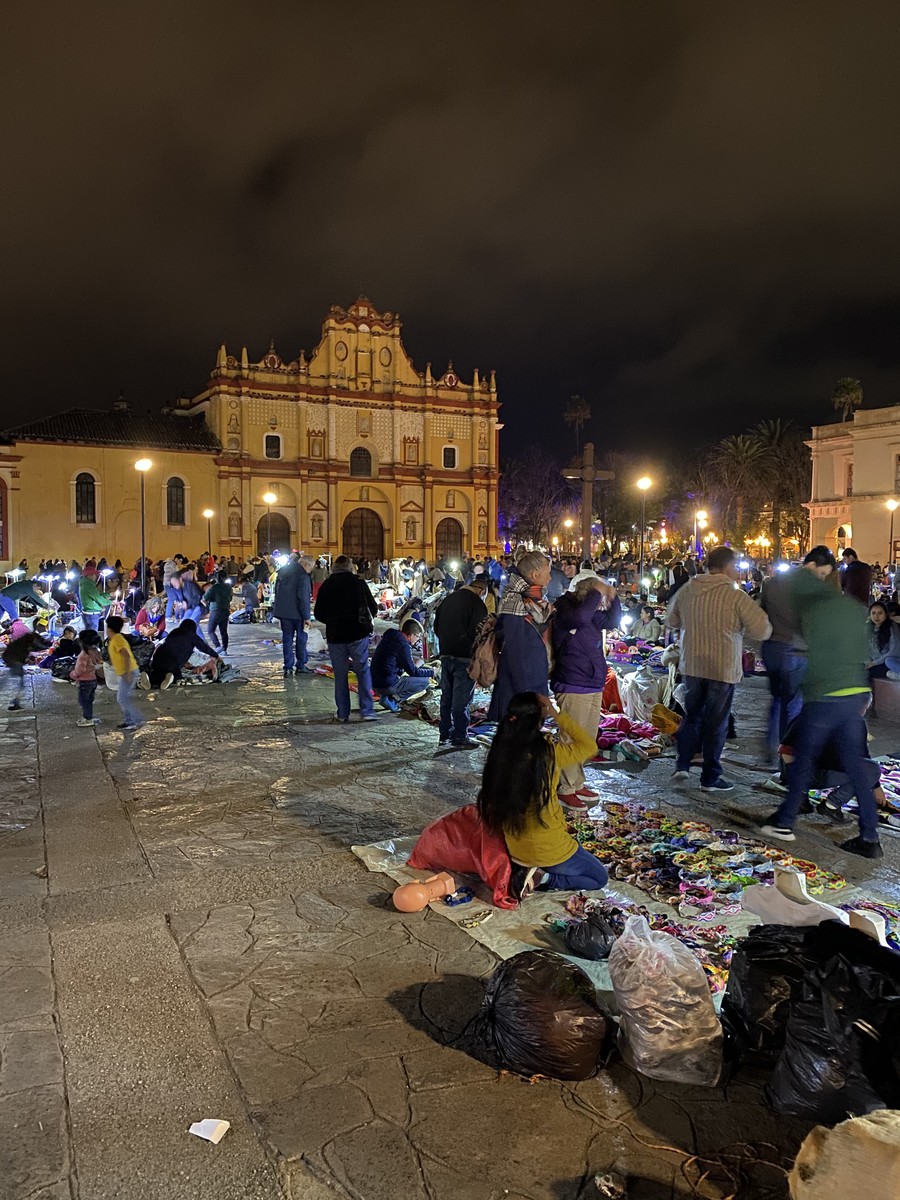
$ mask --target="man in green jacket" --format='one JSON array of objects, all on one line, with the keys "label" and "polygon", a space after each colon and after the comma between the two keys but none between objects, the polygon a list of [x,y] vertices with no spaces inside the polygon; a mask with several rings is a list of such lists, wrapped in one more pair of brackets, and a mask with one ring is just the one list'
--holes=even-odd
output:
[{"label": "man in green jacket", "polygon": [[96,577],[83,573],[78,582],[79,603],[82,611],[85,628],[99,630],[100,615],[108,608],[108,599],[99,590]]},{"label": "man in green jacket", "polygon": [[778,811],[761,826],[766,837],[794,842],[793,826],[812,781],[815,768],[822,751],[831,742],[839,757],[843,772],[850,777],[858,803],[859,835],[843,843],[841,849],[873,860],[884,856],[878,836],[877,807],[869,774],[865,767],[866,730],[863,715],[868,701],[866,611],[861,604],[809,570],[795,570],[790,576],[791,594],[800,633],[806,643],[808,662],[802,686],[804,704],[798,723],[794,762],[788,771],[788,791]]}]

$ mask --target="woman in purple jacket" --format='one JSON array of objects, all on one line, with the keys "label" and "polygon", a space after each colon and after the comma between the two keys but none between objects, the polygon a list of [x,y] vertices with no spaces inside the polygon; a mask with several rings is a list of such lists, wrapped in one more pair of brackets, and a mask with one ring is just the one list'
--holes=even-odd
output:
[{"label": "woman in purple jacket", "polygon": [[[565,594],[556,602],[552,628],[554,663],[550,681],[559,708],[573,717],[582,728],[595,738],[601,715],[603,690],[607,675],[607,665],[603,650],[603,630],[618,628],[621,617],[621,606],[615,589],[598,579],[586,578],[577,583],[573,591]],[[579,764],[562,769],[559,786],[559,801],[568,808],[577,811],[586,810],[594,803],[598,794],[586,785],[583,766]]]}]

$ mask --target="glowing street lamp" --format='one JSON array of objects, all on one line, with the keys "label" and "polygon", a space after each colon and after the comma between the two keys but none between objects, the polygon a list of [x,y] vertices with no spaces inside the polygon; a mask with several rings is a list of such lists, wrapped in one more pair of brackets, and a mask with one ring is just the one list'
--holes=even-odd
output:
[{"label": "glowing street lamp", "polygon": [[898,506],[898,502],[894,497],[885,502],[890,514],[890,523],[889,546],[888,562],[890,565],[893,561],[894,545],[894,537],[893,533],[894,525],[894,514]]},{"label": "glowing street lamp", "polygon": [[272,549],[271,528],[271,506],[277,502],[277,497],[275,493],[271,491],[267,491],[262,498],[267,507],[267,553],[271,553]]},{"label": "glowing street lamp", "polygon": [[207,520],[208,542],[208,554],[211,554],[211,519],[215,512],[209,508],[203,509],[202,516]]},{"label": "glowing street lamp", "polygon": [[701,530],[706,527],[708,516],[707,512],[701,509],[694,512],[694,522],[693,535],[694,551],[700,558],[702,555],[702,548],[700,540],[698,536],[698,526]]},{"label": "glowing street lamp", "polygon": [[636,481],[636,487],[641,491],[641,519],[640,542],[640,563],[639,576],[643,581],[644,571],[644,561],[645,515],[646,493],[652,486],[653,482],[651,478],[647,476],[643,476]]},{"label": "glowing street lamp", "polygon": [[140,474],[140,514],[141,536],[141,585],[142,601],[147,599],[146,575],[145,530],[145,475],[152,467],[152,460],[146,457],[138,460],[134,463],[134,467]]}]

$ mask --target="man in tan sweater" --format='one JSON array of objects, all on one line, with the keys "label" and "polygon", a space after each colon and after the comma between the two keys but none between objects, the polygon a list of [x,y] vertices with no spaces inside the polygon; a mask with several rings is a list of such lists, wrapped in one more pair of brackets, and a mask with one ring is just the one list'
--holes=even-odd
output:
[{"label": "man in tan sweater", "polygon": [[722,777],[720,758],[725,739],[735,686],[742,677],[742,653],[744,632],[762,642],[771,636],[772,628],[767,616],[738,585],[739,574],[734,551],[725,546],[715,548],[707,558],[708,574],[697,576],[679,590],[670,605],[667,616],[668,629],[681,632],[680,668],[686,687],[686,716],[676,736],[678,751],[673,782],[684,783],[689,780],[691,763],[698,750],[702,749],[703,761],[700,778],[701,791],[730,792],[734,785]]}]

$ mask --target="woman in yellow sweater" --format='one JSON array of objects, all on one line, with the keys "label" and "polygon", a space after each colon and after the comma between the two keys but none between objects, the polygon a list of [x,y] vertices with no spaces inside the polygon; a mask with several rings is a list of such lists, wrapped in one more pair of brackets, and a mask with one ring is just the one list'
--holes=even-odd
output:
[{"label": "woman in yellow sweater", "polygon": [[[556,794],[561,769],[584,762],[596,754],[596,741],[568,713],[556,713],[548,697],[528,692],[514,696],[499,726],[487,758],[477,803],[479,815],[489,829],[503,834],[513,865],[510,891],[521,900],[538,886],[543,890],[597,890],[607,885],[608,871],[596,858],[577,843],[566,827],[566,819]],[[556,743],[540,731],[546,716],[553,714],[563,738]]]}]

